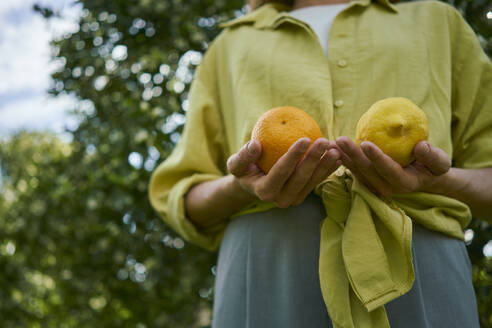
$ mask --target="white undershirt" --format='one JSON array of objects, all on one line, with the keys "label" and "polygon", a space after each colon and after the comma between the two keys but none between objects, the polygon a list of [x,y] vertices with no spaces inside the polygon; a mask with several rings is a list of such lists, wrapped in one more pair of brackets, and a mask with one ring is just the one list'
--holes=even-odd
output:
[{"label": "white undershirt", "polygon": [[343,3],[341,4],[337,4],[314,6],[310,6],[290,11],[290,14],[296,18],[307,23],[313,30],[315,32],[326,55],[328,50],[329,32],[333,21],[337,14],[349,5],[348,3]]}]

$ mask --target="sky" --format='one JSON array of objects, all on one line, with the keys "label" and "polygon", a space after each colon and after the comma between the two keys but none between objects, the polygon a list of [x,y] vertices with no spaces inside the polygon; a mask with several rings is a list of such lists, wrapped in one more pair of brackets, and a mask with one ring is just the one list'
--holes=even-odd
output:
[{"label": "sky", "polygon": [[[76,102],[75,98],[68,96],[54,97],[47,94],[47,90],[52,86],[50,75],[59,64],[50,60],[50,40],[66,33],[77,31],[78,26],[77,21],[80,16],[82,7],[73,0],[0,0],[0,20],[3,24],[0,33],[0,137],[4,137],[22,128],[33,130],[49,130],[59,134],[63,138],[63,130],[65,125],[73,126],[76,122],[66,114],[67,109],[73,107]],[[62,13],[62,18],[55,18],[48,21],[32,9],[35,3],[48,5]]]}]

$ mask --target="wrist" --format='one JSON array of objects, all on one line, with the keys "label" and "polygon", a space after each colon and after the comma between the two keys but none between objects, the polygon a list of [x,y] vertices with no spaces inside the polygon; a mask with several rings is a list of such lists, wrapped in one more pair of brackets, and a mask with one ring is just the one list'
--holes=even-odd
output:
[{"label": "wrist", "polygon": [[231,195],[232,195],[240,201],[246,204],[248,204],[258,200],[257,196],[242,187],[239,181],[236,176],[235,176],[231,174],[227,176],[228,178],[228,183],[227,187]]},{"label": "wrist", "polygon": [[467,187],[468,180],[462,178],[458,171],[461,169],[455,168],[450,168],[447,173],[435,177],[432,182],[427,185],[422,191],[439,194],[451,197],[456,198],[456,196],[461,194]]}]

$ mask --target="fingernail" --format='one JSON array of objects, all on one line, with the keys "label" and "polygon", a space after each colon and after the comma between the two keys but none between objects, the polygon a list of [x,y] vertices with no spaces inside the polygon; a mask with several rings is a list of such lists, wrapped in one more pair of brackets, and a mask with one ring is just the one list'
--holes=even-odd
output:
[{"label": "fingernail", "polygon": [[426,154],[430,152],[430,146],[428,142],[426,142],[424,143],[424,147],[423,151],[425,155]]},{"label": "fingernail", "polygon": [[256,154],[258,149],[254,141],[252,140],[251,139],[248,143],[247,147],[248,149],[249,154],[254,155]]},{"label": "fingernail", "polygon": [[300,144],[302,150],[306,150],[310,145],[311,144],[311,140],[308,138],[303,138],[299,140],[294,144],[294,146]]},{"label": "fingernail", "polygon": [[364,152],[365,153],[371,155],[372,153],[372,149],[369,143],[365,141],[361,143],[360,146]]},{"label": "fingernail", "polygon": [[340,153],[335,149],[330,149],[329,152],[334,159],[339,159],[340,157]]}]

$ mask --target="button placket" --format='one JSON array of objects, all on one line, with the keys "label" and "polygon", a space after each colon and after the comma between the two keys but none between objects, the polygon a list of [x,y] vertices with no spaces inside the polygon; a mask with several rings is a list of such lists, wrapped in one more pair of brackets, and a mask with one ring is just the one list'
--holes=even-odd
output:
[{"label": "button placket", "polygon": [[353,77],[355,67],[352,62],[353,60],[354,47],[355,23],[354,18],[350,15],[346,14],[336,18],[331,27],[329,46],[330,67],[332,74],[332,91],[333,120],[334,124],[333,128],[335,136],[345,135],[351,136],[351,125],[353,110],[354,98],[356,86]]}]

